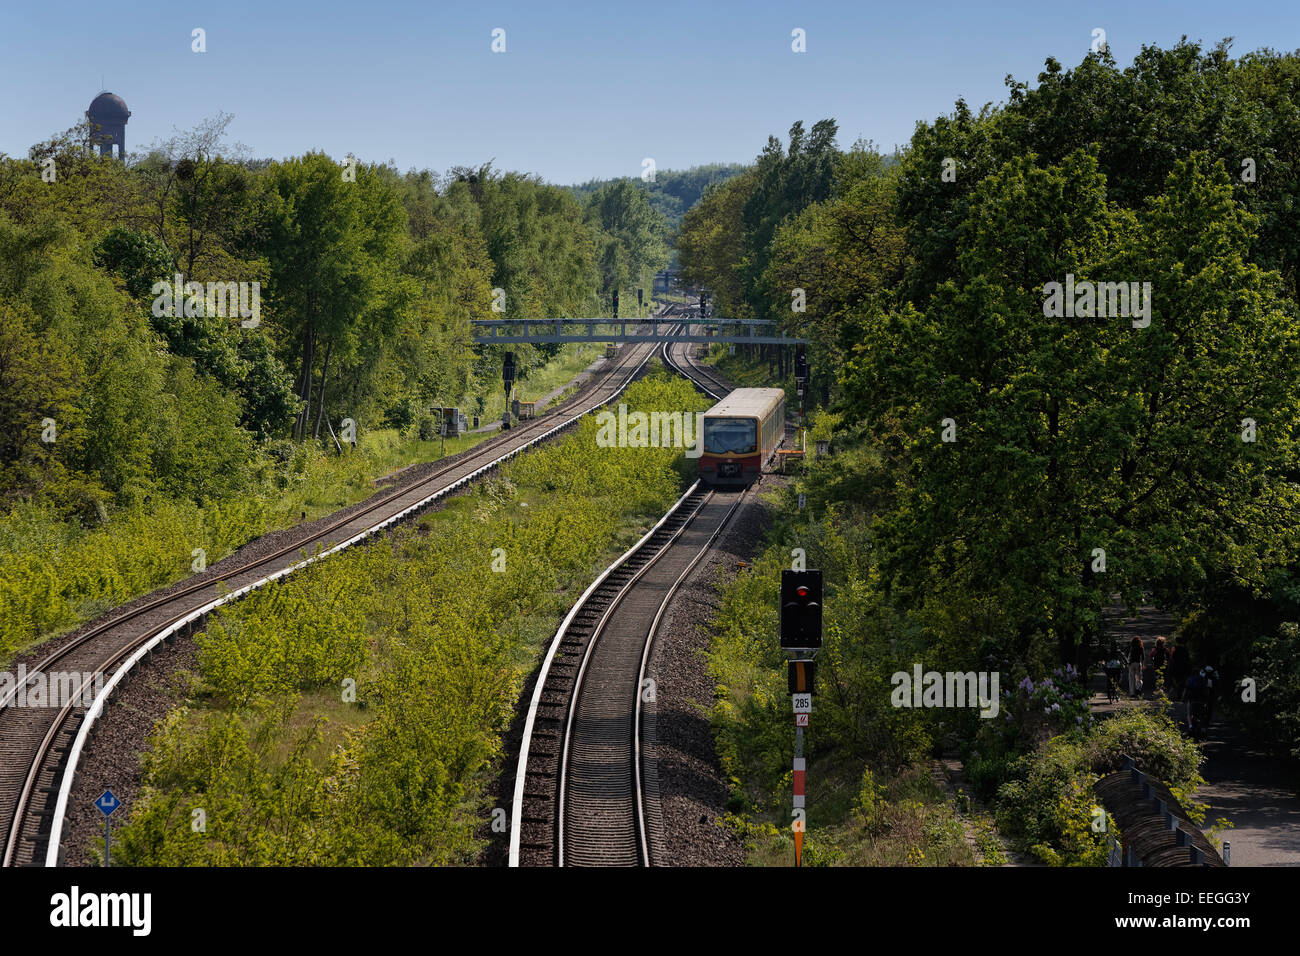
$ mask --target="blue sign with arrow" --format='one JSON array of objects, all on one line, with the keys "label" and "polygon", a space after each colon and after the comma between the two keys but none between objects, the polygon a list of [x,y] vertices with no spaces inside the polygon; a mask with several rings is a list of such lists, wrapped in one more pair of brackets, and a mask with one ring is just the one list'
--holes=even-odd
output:
[{"label": "blue sign with arrow", "polygon": [[95,806],[107,817],[111,816],[116,810],[120,806],[121,802],[110,789],[105,791],[95,802]]}]

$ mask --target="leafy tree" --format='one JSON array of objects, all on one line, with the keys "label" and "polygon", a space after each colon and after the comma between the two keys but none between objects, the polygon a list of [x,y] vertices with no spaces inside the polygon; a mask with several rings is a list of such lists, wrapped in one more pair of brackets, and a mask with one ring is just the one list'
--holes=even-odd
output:
[{"label": "leafy tree", "polygon": [[[324,411],[325,392],[337,349],[340,363],[352,358],[363,322],[370,321],[381,308],[380,293],[384,280],[382,260],[396,250],[406,224],[395,192],[368,168],[359,168],[356,183],[344,182],[339,166],[322,153],[309,153],[305,157],[276,164],[267,173],[269,194],[261,248],[268,260],[271,300],[289,337],[288,342],[299,370],[296,391],[303,404],[294,425],[294,436],[318,435]],[[311,421],[313,406],[317,411],[314,426]]]},{"label": "leafy tree", "polygon": [[[905,236],[896,219],[896,167],[888,169],[882,156],[865,144],[858,144],[842,157],[837,169],[832,197],[809,206],[779,227],[773,238],[771,262],[763,279],[764,296],[788,329],[814,339],[814,365],[835,368],[861,337],[856,313],[867,304],[891,296],[906,263]],[[804,289],[804,312],[792,312],[792,294],[794,289]]]},{"label": "leafy tree", "polygon": [[99,265],[122,276],[127,292],[136,298],[143,299],[150,295],[152,286],[159,280],[171,281],[170,273],[173,263],[172,254],[163,242],[152,235],[117,226],[103,235],[96,246],[95,261]]},{"label": "leafy tree", "polygon": [[790,129],[788,148],[783,151],[779,140],[772,136],[755,163],[753,189],[747,197],[742,212],[743,232],[741,268],[746,300],[756,315],[767,318],[776,311],[763,295],[762,277],[770,261],[772,241],[778,226],[813,203],[829,198],[838,154],[834,144],[837,127],[835,120],[824,119],[817,122],[806,137],[802,121],[796,121]]},{"label": "leafy tree", "polygon": [[[1194,157],[1175,166],[1164,195],[1135,216],[1109,203],[1095,158],[1076,152],[1060,166],[1038,169],[1032,157],[1010,162],[976,188],[960,238],[959,277],[940,286],[926,314],[906,309],[884,316],[845,374],[850,413],[903,426],[885,438],[904,465],[898,508],[882,520],[882,567],[905,603],[956,578],[1007,596],[1025,633],[1053,633],[1066,648],[1088,633],[1112,590],[1134,597],[1144,585],[1162,581],[1173,591],[1197,580],[1202,566],[1227,564],[1253,575],[1280,543],[1296,494],[1281,470],[1295,453],[1291,428],[1300,387],[1284,370],[1294,363],[1297,333],[1274,276],[1246,261],[1253,220],[1234,203],[1225,171],[1206,176]],[[1044,317],[1043,282],[1063,281],[1068,272],[1081,281],[1152,277],[1151,327],[1135,329],[1127,318]],[[1275,423],[1264,444],[1241,441],[1243,417]],[[941,420],[951,418],[958,431],[956,442],[940,441]],[[1105,575],[1094,573],[1095,548],[1105,549]]]},{"label": "leafy tree", "polygon": [[702,200],[685,214],[678,242],[682,281],[687,285],[707,287],[714,295],[715,313],[738,318],[753,317],[745,297],[740,268],[743,246],[743,210],[756,184],[756,174],[751,171],[709,189]]},{"label": "leafy tree", "polygon": [[653,209],[645,192],[624,179],[600,188],[587,201],[587,216],[598,234],[598,259],[601,270],[601,296],[626,288],[647,274],[660,270],[667,263],[667,254],[662,238],[664,224],[662,216]]},{"label": "leafy tree", "polygon": [[85,439],[84,416],[77,404],[77,365],[58,340],[34,334],[30,327],[31,315],[0,301],[0,495],[6,503],[43,499],[61,510],[78,510],[93,502],[102,491],[91,482],[76,479],[68,464],[75,466]]}]

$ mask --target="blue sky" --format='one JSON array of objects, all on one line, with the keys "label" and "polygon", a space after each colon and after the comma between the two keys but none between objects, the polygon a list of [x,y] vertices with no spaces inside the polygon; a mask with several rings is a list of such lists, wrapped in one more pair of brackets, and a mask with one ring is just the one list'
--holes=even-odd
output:
[{"label": "blue sky", "polygon": [[[521,3],[247,0],[24,3],[9,0],[0,16],[0,152],[25,156],[28,146],[76,123],[102,85],[125,98],[133,113],[126,140],[133,151],[223,110],[236,116],[229,133],[258,156],[278,158],[311,150],[437,170],[489,161],[563,183],[639,173],[645,156],[664,169],[715,161],[750,161],[771,133],[783,136],[794,119],[837,118],[842,145],[866,137],[887,149],[910,138],[916,120],[948,112],[959,95],[973,106],[1004,100],[1004,76],[1033,81],[1049,54],[1071,67],[1089,50],[1093,28],[1103,28],[1116,60],[1126,66],[1144,42],[1170,46],[1183,34],[1208,45],[1231,35],[1235,55],[1266,46],[1285,51],[1300,49],[1300,5],[1295,0],[1077,3],[1009,2],[983,6],[958,2],[789,2]],[[207,53],[191,53],[191,30],[206,29]],[[807,53],[791,52],[792,29],[806,30]],[[506,53],[491,53],[492,29],[506,30]]]}]

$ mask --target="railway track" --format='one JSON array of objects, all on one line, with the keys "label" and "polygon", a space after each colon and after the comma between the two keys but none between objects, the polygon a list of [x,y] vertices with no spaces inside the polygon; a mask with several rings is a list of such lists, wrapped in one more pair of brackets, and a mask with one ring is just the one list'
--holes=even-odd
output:
[{"label": "railway track", "polygon": [[[377,496],[359,509],[326,524],[270,554],[208,574],[156,598],[140,602],[91,627],[48,654],[29,674],[74,673],[82,676],[63,706],[18,707],[19,687],[0,700],[0,864],[5,866],[41,864],[57,865],[67,799],[81,749],[106,697],[126,673],[162,640],[178,632],[192,633],[210,610],[284,574],[352,544],[416,512],[534,444],[566,428],[621,393],[661,346],[650,342],[629,348],[593,389],[557,409],[481,444],[458,460],[390,494]],[[91,707],[82,706],[82,697],[98,676],[107,683]],[[303,560],[302,553],[313,547],[319,554]]]},{"label": "railway track", "polygon": [[634,547],[614,562],[579,599],[556,631],[530,704],[516,771],[510,853],[511,866],[653,866],[656,846],[662,841],[654,764],[642,750],[653,737],[653,685],[646,682],[646,670],[655,636],[665,611],[681,583],[712,546],[748,492],[705,489],[697,482]]},{"label": "railway track", "polygon": [[[578,600],[557,630],[538,678],[526,718],[515,779],[509,859],[510,866],[652,866],[663,844],[656,764],[645,748],[654,738],[654,694],[645,674],[659,625],[676,590],[712,546],[748,492],[707,490],[697,482],[636,545],[612,564]],[[695,358],[693,343],[664,344],[665,363],[715,400],[732,387]],[[672,306],[659,317],[676,315]]]},{"label": "railway track", "polygon": [[[734,387],[714,372],[711,367],[699,361],[696,355],[698,348],[698,343],[679,343],[664,345],[664,356],[666,364],[672,369],[690,380],[707,396],[718,401]],[[669,304],[658,318],[695,317],[699,309],[679,304]],[[675,326],[674,331],[681,329],[685,326]]]},{"label": "railway track", "polygon": [[699,361],[696,355],[696,343],[678,343],[664,346],[665,360],[669,367],[690,380],[707,396],[717,401],[732,390],[732,386],[714,372],[712,368]]}]

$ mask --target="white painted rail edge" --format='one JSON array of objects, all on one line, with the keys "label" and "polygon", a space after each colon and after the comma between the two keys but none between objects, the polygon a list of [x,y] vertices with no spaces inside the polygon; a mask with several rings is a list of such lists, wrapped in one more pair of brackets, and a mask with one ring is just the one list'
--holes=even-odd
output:
[{"label": "white painted rail edge", "polygon": [[687,490],[647,533],[604,570],[574,603],[558,628],[548,649],[537,679],[523,730],[512,805],[511,833],[508,866],[519,867],[519,860],[524,792],[531,734],[550,665],[554,658],[564,634],[579,610],[599,585],[650,538],[682,505],[701,483],[697,480]]},{"label": "white painted rail edge", "polygon": [[[525,444],[504,454],[466,476],[424,498],[400,512],[328,549],[233,591],[193,611],[184,618],[170,625],[139,648],[123,663],[95,697],[77,733],[61,779],[44,866],[57,867],[64,822],[79,761],[94,723],[101,715],[108,697],[133,667],[168,637],[224,604],[242,597],[251,591],[370,537],[441,497],[445,496],[509,459],[569,427],[587,415],[618,397],[631,383],[658,349],[651,349],[643,360],[621,385],[604,401],[548,430]],[[532,721],[530,710],[529,727]]]}]

